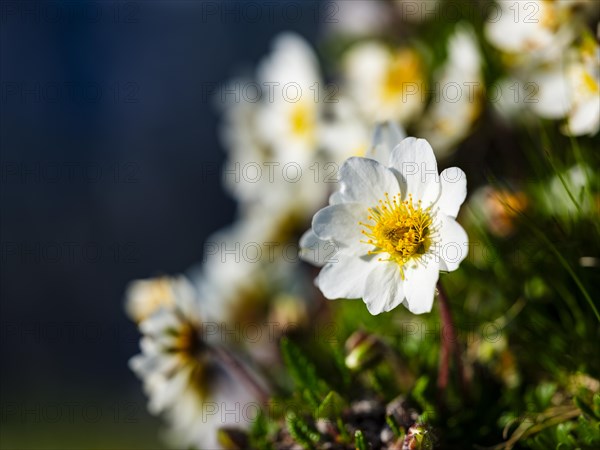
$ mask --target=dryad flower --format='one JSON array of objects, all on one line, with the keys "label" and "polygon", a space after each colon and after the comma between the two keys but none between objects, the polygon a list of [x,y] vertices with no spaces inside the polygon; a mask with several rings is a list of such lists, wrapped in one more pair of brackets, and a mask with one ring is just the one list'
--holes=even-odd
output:
[{"label": "dryad flower", "polygon": [[171,304],[161,306],[139,324],[143,336],[140,344],[142,353],[130,359],[130,367],[143,382],[145,391],[149,398],[148,407],[152,414],[161,414],[169,424],[168,434],[173,444],[187,448],[219,448],[217,441],[217,428],[230,424],[237,426],[248,425],[244,415],[230,412],[254,401],[253,397],[214,356],[210,351],[203,325],[199,302],[194,289],[173,291],[174,296]]},{"label": "dryad flower", "polygon": [[138,323],[148,318],[156,311],[162,307],[170,307],[174,305],[176,297],[183,297],[185,298],[193,296],[193,287],[185,277],[165,277],[132,281],[127,287],[125,308],[128,315],[132,320]]},{"label": "dryad flower", "polygon": [[[458,168],[449,168],[438,174],[436,160],[431,146],[424,139],[406,138],[395,147],[386,166],[374,160],[365,158],[350,158],[340,168],[340,189],[330,199],[330,205],[320,211],[314,216],[311,229],[301,238],[302,256],[323,267],[315,282],[326,298],[362,298],[373,315],[388,311],[402,304],[415,314],[431,311],[439,271],[454,271],[467,254],[468,236],[455,219],[466,196],[466,175]],[[324,248],[327,244],[331,247],[329,253],[311,250]]]},{"label": "dryad flower", "polygon": [[553,1],[535,0],[521,3],[503,0],[498,3],[499,10],[495,14],[491,14],[485,29],[485,33],[488,40],[499,49],[517,59],[524,58],[530,61],[534,59],[548,60],[556,58],[575,36],[572,23],[570,19],[575,1]]},{"label": "dryad flower", "polygon": [[419,127],[420,135],[425,136],[440,157],[446,154],[458,143],[468,135],[482,108],[483,77],[481,71],[481,57],[475,34],[471,27],[465,24],[460,24],[450,38],[448,42],[448,59],[436,76],[437,92],[426,112]]},{"label": "dryad flower", "polygon": [[265,141],[269,144],[280,159],[302,163],[311,159],[318,150],[322,95],[323,85],[320,78],[318,60],[309,44],[301,37],[293,33],[283,33],[274,40],[272,53],[262,61],[258,69],[258,79],[260,86],[266,90],[257,118],[258,130]]},{"label": "dryad flower", "polygon": [[372,121],[393,120],[405,125],[415,118],[423,109],[426,85],[422,59],[416,51],[409,47],[391,49],[376,41],[358,44],[350,49],[345,57],[345,71],[348,93],[362,109],[364,115]]}]

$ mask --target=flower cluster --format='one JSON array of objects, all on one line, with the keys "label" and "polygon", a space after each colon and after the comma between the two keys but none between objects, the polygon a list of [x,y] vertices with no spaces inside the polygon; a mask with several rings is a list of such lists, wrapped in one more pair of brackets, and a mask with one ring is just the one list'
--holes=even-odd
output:
[{"label": "flower cluster", "polygon": [[[173,445],[197,448],[430,448],[438,440],[428,421],[446,431],[444,444],[477,445],[502,438],[496,427],[508,398],[483,397],[484,389],[519,389],[537,393],[540,367],[513,351],[511,345],[555,339],[548,347],[535,346],[544,370],[551,371],[555,355],[568,349],[551,328],[561,321],[585,342],[598,330],[586,321],[600,316],[583,282],[593,276],[572,269],[573,260],[582,267],[600,267],[595,253],[598,201],[597,155],[588,151],[597,141],[600,119],[600,48],[589,27],[598,3],[574,0],[530,1],[526,10],[518,2],[469,2],[335,1],[340,17],[326,29],[323,51],[318,52],[298,34],[286,32],[275,37],[270,52],[258,63],[254,74],[229,81],[212,94],[223,121],[219,131],[226,156],[222,174],[224,187],[240,205],[235,222],[207,239],[202,261],[183,276],[134,281],[127,291],[126,312],[142,333],[141,351],[129,364],[143,382],[151,413],[163,416]],[[447,393],[451,355],[463,403],[452,411],[453,423],[438,420],[449,405],[431,406]],[[591,370],[594,348],[583,344],[555,375],[562,380],[572,379],[574,370]],[[471,322],[478,338],[463,347],[458,336],[467,326],[455,326],[439,273],[448,273],[458,319]],[[306,344],[316,360],[320,351],[333,352],[329,379],[322,378],[290,338]],[[552,402],[565,416],[540,413],[552,426],[574,417],[566,386],[561,386]],[[469,415],[469,385],[480,372],[486,376],[477,392],[483,409]],[[263,412],[284,392],[302,405],[284,413]],[[511,322],[517,323],[527,303],[536,325],[509,336]],[[213,405],[231,411],[241,404],[256,404],[262,412],[254,417],[216,412]],[[392,400],[400,393],[409,397],[425,414],[403,411],[406,402]],[[496,340],[480,338],[492,324],[501,334]],[[428,340],[428,331],[415,338],[422,327],[438,330],[439,339]],[[428,379],[438,370],[438,391],[434,396]],[[460,20],[444,20],[456,6]],[[327,333],[316,333],[324,323],[333,324]],[[336,299],[362,299],[358,302],[327,302]],[[514,432],[525,440],[534,431]],[[582,398],[598,392],[592,385]],[[472,194],[467,200],[467,173]],[[459,429],[474,430],[467,438]],[[377,410],[393,404],[392,412]],[[578,311],[586,306],[594,315]]]}]

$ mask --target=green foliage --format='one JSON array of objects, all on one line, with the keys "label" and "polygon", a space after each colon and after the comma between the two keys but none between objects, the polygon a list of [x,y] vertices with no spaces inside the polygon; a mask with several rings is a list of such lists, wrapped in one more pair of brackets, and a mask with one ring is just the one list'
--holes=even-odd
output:
[{"label": "green foliage", "polygon": [[315,414],[315,418],[321,418],[333,420],[338,419],[341,415],[343,410],[347,403],[338,393],[334,391],[330,391],[322,402],[318,407]]},{"label": "green foliage", "polygon": [[302,445],[304,448],[309,450],[313,448],[315,443],[319,442],[320,438],[318,431],[314,430],[309,423],[303,420],[294,413],[290,411],[286,417],[286,421],[287,429],[296,442]]},{"label": "green foliage", "polygon": [[367,450],[368,448],[365,439],[361,430],[357,430],[355,433],[355,446],[356,450]]},{"label": "green foliage", "polygon": [[318,399],[329,391],[327,385],[322,379],[318,377],[315,366],[307,359],[298,347],[287,338],[283,338],[281,342],[281,349],[285,364],[288,369],[290,375],[294,381],[297,388],[302,390],[304,398],[312,404],[316,402],[318,407]]}]

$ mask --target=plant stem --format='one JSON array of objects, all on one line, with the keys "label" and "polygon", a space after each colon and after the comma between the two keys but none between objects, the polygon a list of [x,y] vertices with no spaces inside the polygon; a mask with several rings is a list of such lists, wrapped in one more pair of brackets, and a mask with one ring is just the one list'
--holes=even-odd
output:
[{"label": "plant stem", "polygon": [[233,354],[223,347],[217,345],[215,346],[210,346],[211,351],[216,358],[236,376],[251,389],[258,398],[263,404],[267,403],[270,397],[269,392],[258,382],[256,378],[242,363],[237,360]]},{"label": "plant stem", "polygon": [[457,339],[447,295],[441,283],[439,280],[437,285],[438,293],[438,298],[440,310],[440,315],[442,323],[442,329],[440,355],[440,363],[437,384],[440,394],[443,394],[447,388],[449,375],[449,362],[450,354],[454,355],[461,391],[466,398],[467,392],[467,385]]}]

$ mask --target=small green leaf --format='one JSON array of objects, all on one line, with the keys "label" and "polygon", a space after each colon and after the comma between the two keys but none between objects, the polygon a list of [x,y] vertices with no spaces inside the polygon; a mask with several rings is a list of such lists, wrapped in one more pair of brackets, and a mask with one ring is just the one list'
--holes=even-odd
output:
[{"label": "small green leaf", "polygon": [[595,413],[591,407],[582,399],[578,396],[574,397],[574,402],[576,405],[582,412],[584,414],[591,418],[593,418],[597,420],[600,419],[600,417],[597,417]]},{"label": "small green leaf", "polygon": [[328,391],[327,384],[317,376],[315,367],[304,355],[297,346],[288,339],[284,337],[281,341],[281,349],[285,363],[297,387],[306,389],[316,396],[321,397]]},{"label": "small green leaf", "polygon": [[341,414],[346,404],[345,400],[335,391],[330,391],[325,398],[318,407],[316,413],[316,418],[321,418],[333,420],[341,416]]},{"label": "small green leaf", "polygon": [[286,422],[287,428],[290,434],[296,442],[304,447],[305,449],[310,450],[314,448],[314,444],[319,442],[320,438],[319,433],[315,430],[306,422],[292,412],[289,412],[286,416]]}]

